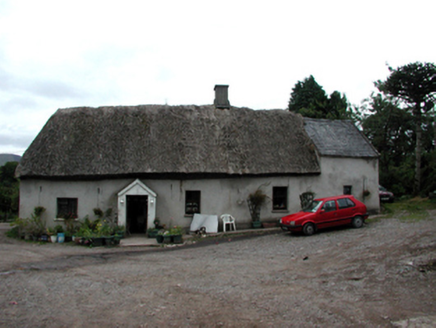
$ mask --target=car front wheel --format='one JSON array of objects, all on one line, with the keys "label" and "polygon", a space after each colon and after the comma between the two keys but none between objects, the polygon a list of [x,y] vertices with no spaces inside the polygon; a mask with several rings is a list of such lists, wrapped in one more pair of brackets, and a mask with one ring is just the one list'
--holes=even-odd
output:
[{"label": "car front wheel", "polygon": [[361,216],[357,216],[352,219],[352,224],[353,228],[361,228],[363,225],[363,218]]},{"label": "car front wheel", "polygon": [[308,236],[313,235],[313,234],[315,231],[315,227],[312,223],[308,223],[303,226],[303,231],[304,235]]}]

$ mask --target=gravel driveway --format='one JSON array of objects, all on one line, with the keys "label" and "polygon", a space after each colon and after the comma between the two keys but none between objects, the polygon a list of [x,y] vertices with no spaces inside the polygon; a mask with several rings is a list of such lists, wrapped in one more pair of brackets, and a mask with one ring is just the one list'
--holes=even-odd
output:
[{"label": "gravel driveway", "polygon": [[404,222],[394,219],[380,219],[367,224],[361,229],[346,228],[326,231],[307,237],[282,232],[250,238],[229,237],[215,239],[201,247],[197,245],[174,248],[91,249],[61,244],[33,244],[7,238],[0,232],[0,327],[7,327],[217,327],[434,327],[436,323],[436,231],[436,214],[432,212],[429,219],[416,222]]}]

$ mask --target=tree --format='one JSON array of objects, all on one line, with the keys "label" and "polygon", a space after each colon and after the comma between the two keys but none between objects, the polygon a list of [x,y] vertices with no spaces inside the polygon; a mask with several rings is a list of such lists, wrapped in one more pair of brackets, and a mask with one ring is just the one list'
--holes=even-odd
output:
[{"label": "tree", "polygon": [[15,170],[18,164],[17,162],[7,162],[4,166],[0,167],[0,211],[7,219],[12,213],[16,214],[18,211],[19,183],[15,176]]},{"label": "tree", "polygon": [[345,96],[336,90],[328,97],[322,87],[317,83],[312,75],[302,81],[298,81],[292,90],[288,108],[292,112],[298,113],[305,117],[316,118],[341,119],[347,119],[352,117],[351,113],[348,109],[348,102]]},{"label": "tree", "polygon": [[370,98],[365,100],[361,108],[362,115],[361,124],[363,132],[380,154],[379,167],[380,183],[391,190],[396,194],[407,194],[413,191],[407,187],[413,185],[413,168],[411,169],[413,163],[414,145],[411,141],[414,129],[411,118],[411,114],[403,110],[399,106],[399,102],[391,97],[387,97],[380,93],[370,95]]},{"label": "tree", "polygon": [[415,129],[415,173],[413,189],[413,194],[416,195],[421,192],[421,184],[422,134],[422,115],[434,107],[436,90],[436,66],[431,63],[424,63],[416,62],[393,69],[389,66],[390,76],[384,81],[377,81],[375,84],[378,89],[387,95],[391,95],[400,99],[409,107],[405,109],[411,111],[413,118]]}]

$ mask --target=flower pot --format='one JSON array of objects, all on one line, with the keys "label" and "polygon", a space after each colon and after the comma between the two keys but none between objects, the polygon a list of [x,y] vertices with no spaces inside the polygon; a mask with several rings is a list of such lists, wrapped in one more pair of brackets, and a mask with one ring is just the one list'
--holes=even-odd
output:
[{"label": "flower pot", "polygon": [[181,235],[173,235],[172,238],[172,242],[176,244],[182,244],[183,242],[183,236]]},{"label": "flower pot", "polygon": [[42,234],[41,237],[41,241],[47,242],[49,239],[48,235],[46,234]]},{"label": "flower pot", "polygon": [[93,237],[92,240],[92,245],[96,247],[103,246],[104,244],[104,237]]},{"label": "flower pot", "polygon": [[63,233],[58,233],[57,236],[58,243],[63,243],[65,240],[65,234]]},{"label": "flower pot", "polygon": [[163,235],[163,243],[168,244],[172,242],[172,236],[170,235]]},{"label": "flower pot", "polygon": [[115,236],[105,236],[104,239],[104,244],[107,246],[113,246],[114,244],[114,242]]},{"label": "flower pot", "polygon": [[260,221],[252,221],[252,227],[256,229],[259,228],[261,228],[262,224]]},{"label": "flower pot", "polygon": [[148,238],[156,238],[157,234],[158,234],[158,230],[154,229],[150,230],[148,230],[147,233]]},{"label": "flower pot", "polygon": [[156,239],[158,243],[163,243],[164,238],[163,235],[158,235],[157,234]]},{"label": "flower pot", "polygon": [[57,241],[57,235],[52,235],[51,234],[50,239],[52,243],[56,243]]}]

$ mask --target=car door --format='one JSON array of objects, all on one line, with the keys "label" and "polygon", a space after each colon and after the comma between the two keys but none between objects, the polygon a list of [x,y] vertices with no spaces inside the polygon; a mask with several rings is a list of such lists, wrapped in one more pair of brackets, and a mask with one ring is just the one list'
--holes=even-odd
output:
[{"label": "car door", "polygon": [[334,226],[336,221],[337,221],[337,206],[335,200],[327,200],[322,206],[318,211],[319,211],[316,222],[318,228],[325,228],[327,227]]},{"label": "car door", "polygon": [[338,220],[339,220],[338,224],[347,224],[351,223],[351,218],[355,215],[357,208],[355,203],[345,196],[344,198],[340,198],[337,200],[338,206]]}]

